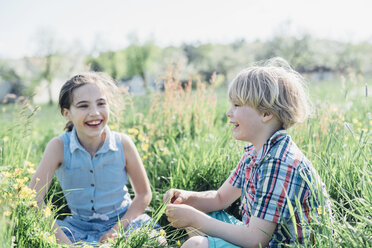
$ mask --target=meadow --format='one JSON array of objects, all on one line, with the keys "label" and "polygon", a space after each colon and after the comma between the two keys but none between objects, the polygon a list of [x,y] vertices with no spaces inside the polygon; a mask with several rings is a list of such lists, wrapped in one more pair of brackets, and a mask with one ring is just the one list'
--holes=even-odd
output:
[{"label": "meadow", "polygon": [[[149,177],[154,198],[146,212],[162,225],[165,232],[161,231],[158,235],[165,235],[170,247],[178,247],[185,239],[184,232],[175,230],[170,227],[163,213],[162,195],[168,188],[179,188],[198,191],[217,189],[226,179],[241,157],[245,143],[233,140],[231,128],[225,113],[229,106],[226,93],[226,87],[217,87],[213,80],[208,83],[197,81],[182,88],[177,77],[177,72],[170,71],[165,78],[165,87],[163,92],[142,96],[124,95],[125,108],[121,114],[111,119],[109,124],[111,129],[127,133],[134,141],[141,156]],[[330,81],[310,82],[309,90],[313,104],[313,114],[306,122],[289,129],[289,133],[316,168],[326,186],[332,205],[332,219],[323,209],[316,209],[321,218],[314,220],[311,226],[315,242],[315,247],[372,247],[372,159],[371,132],[372,127],[371,98],[367,92],[372,80],[358,76],[348,75]],[[61,134],[65,123],[56,105],[52,106],[44,105],[39,106],[26,102],[22,102],[12,105],[0,105],[0,244],[4,247],[57,247],[51,226],[55,217],[63,218],[68,212],[58,184],[55,179],[45,200],[48,207],[40,210],[35,208],[36,203],[33,199],[36,192],[26,187],[40,160],[44,149],[50,139]],[[159,245],[145,228],[138,233],[132,234],[126,242],[121,237],[112,247],[153,247]],[[235,202],[227,211],[239,217],[239,203]],[[311,241],[307,240],[305,246],[313,247]]]}]

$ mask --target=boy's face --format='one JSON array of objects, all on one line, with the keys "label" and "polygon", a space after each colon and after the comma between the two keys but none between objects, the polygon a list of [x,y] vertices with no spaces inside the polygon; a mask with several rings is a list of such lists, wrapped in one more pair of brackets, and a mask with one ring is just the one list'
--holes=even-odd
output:
[{"label": "boy's face", "polygon": [[233,134],[234,138],[238,140],[250,142],[254,144],[260,136],[261,131],[263,127],[263,121],[262,123],[263,114],[261,114],[255,109],[246,105],[241,106],[236,104],[231,104],[230,108],[226,113],[230,120],[230,123],[234,125],[233,130]]}]

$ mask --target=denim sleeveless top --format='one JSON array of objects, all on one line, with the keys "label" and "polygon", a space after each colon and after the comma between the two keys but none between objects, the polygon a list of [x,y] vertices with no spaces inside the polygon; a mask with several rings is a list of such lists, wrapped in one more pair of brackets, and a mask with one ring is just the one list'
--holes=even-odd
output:
[{"label": "denim sleeveless top", "polygon": [[105,130],[106,138],[102,147],[94,154],[93,159],[91,156],[79,142],[77,136],[75,128],[70,132],[66,132],[60,136],[64,144],[64,153],[63,162],[56,172],[57,178],[60,184],[70,209],[73,216],[85,219],[98,219],[107,220],[128,208],[131,202],[130,196],[126,187],[127,179],[127,175],[125,167],[125,159],[120,134],[112,131],[106,126]]}]

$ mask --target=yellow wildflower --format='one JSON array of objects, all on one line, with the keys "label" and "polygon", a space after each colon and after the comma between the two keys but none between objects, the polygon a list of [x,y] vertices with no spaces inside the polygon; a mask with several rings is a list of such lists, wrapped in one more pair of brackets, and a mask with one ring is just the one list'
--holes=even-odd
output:
[{"label": "yellow wildflower", "polygon": [[44,216],[47,217],[51,216],[51,207],[46,207],[44,210]]},{"label": "yellow wildflower", "polygon": [[131,134],[137,135],[139,133],[138,129],[133,128],[129,128],[131,129],[128,129],[128,133]]},{"label": "yellow wildflower", "polygon": [[163,236],[165,235],[165,231],[163,230],[164,229],[160,230],[160,235]]},{"label": "yellow wildflower", "polygon": [[358,122],[357,125],[360,129],[361,128],[363,124],[360,122]]},{"label": "yellow wildflower", "polygon": [[32,167],[36,166],[35,165],[35,164],[31,162],[26,160],[25,162],[27,166]]},{"label": "yellow wildflower", "polygon": [[143,148],[141,149],[147,151],[149,148],[149,144],[145,143],[146,144],[142,144],[141,148]]},{"label": "yellow wildflower", "polygon": [[37,201],[31,201],[31,205],[36,208],[38,205],[37,206]]},{"label": "yellow wildflower", "polygon": [[54,235],[50,235],[52,236],[47,237],[47,240],[50,242],[54,243]]},{"label": "yellow wildflower", "polygon": [[348,136],[344,136],[344,141],[348,141],[349,137]]},{"label": "yellow wildflower", "polygon": [[178,246],[181,246],[181,243],[178,239],[176,243]]},{"label": "yellow wildflower", "polygon": [[22,185],[18,183],[14,183],[16,184],[13,184],[13,188],[16,190],[19,190],[22,186]]},{"label": "yellow wildflower", "polygon": [[146,140],[144,136],[140,134],[138,136],[138,140],[143,141],[145,141]]},{"label": "yellow wildflower", "polygon": [[16,168],[14,172],[14,176],[16,177],[22,173],[23,171],[23,169],[21,168]]},{"label": "yellow wildflower", "polygon": [[5,192],[4,195],[4,197],[9,197],[7,196],[11,197],[13,195],[10,193]]},{"label": "yellow wildflower", "polygon": [[23,187],[22,187],[19,193],[19,195],[21,199],[24,198],[22,199],[30,198],[34,198],[36,194],[35,190],[28,188],[30,187],[25,186]]},{"label": "yellow wildflower", "polygon": [[142,158],[142,160],[146,160],[148,157],[148,155],[144,155]]},{"label": "yellow wildflower", "polygon": [[3,139],[4,142],[7,142],[9,140],[8,136],[4,136]]},{"label": "yellow wildflower", "polygon": [[167,149],[163,149],[162,154],[163,155],[167,155],[168,154],[168,150]]},{"label": "yellow wildflower", "polygon": [[317,211],[320,216],[323,212],[322,213],[322,209],[323,208],[319,207],[318,206]]},{"label": "yellow wildflower", "polygon": [[18,185],[22,185],[29,179],[26,177],[22,178],[17,178],[16,181],[18,184]]},{"label": "yellow wildflower", "polygon": [[33,168],[28,168],[27,171],[29,174],[33,174],[37,171]]},{"label": "yellow wildflower", "polygon": [[5,213],[4,213],[6,217],[8,217],[12,214],[11,213],[10,211],[5,211]]},{"label": "yellow wildflower", "polygon": [[95,248],[93,246],[89,245],[84,245],[83,248]]},{"label": "yellow wildflower", "polygon": [[8,172],[4,171],[0,173],[2,174],[0,175],[2,175],[6,178],[8,178],[12,176],[12,174]]},{"label": "yellow wildflower", "polygon": [[372,127],[372,120],[370,120],[369,123]]},{"label": "yellow wildflower", "polygon": [[355,118],[351,121],[355,124],[359,123],[357,122],[359,121]]}]

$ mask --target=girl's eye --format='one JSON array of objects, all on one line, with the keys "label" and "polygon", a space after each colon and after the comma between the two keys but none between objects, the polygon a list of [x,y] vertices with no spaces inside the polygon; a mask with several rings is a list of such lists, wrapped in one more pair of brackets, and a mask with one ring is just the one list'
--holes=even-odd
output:
[{"label": "girl's eye", "polygon": [[87,105],[79,105],[78,108],[87,108],[89,106]]},{"label": "girl's eye", "polygon": [[100,102],[99,101],[98,106],[102,106],[106,105],[106,102]]}]

